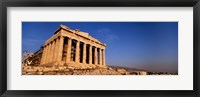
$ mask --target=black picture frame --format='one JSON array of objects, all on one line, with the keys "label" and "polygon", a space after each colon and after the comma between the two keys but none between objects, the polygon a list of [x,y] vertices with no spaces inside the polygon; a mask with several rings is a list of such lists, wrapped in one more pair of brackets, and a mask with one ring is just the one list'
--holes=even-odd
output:
[{"label": "black picture frame", "polygon": [[[36,97],[34,96],[41,97],[67,97],[65,96],[74,97],[87,97],[85,96],[91,97],[95,96],[100,97],[100,96],[115,97],[199,97],[200,95],[200,89],[199,91],[200,85],[200,73],[199,75],[200,68],[199,63],[200,47],[199,43],[200,39],[200,0],[95,0],[97,1],[91,0],[1,0],[0,3],[0,38],[0,95],[3,97]],[[52,90],[36,90],[38,91],[32,90],[34,91],[28,90],[7,90],[7,7],[193,7],[193,63],[193,86],[193,90],[143,90],[145,91],[137,90],[116,90],[118,91],[112,90],[68,90],[64,91]]]}]

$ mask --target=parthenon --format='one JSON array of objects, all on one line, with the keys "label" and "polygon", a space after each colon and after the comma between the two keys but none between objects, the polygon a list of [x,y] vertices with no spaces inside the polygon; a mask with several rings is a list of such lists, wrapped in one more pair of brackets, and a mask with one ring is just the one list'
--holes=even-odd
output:
[{"label": "parthenon", "polygon": [[106,65],[105,50],[106,44],[101,42],[98,40],[94,38],[87,33],[85,32],[81,32],[81,31],[77,29],[73,30],[68,27],[64,25],[60,25],[58,29],[54,32],[54,35],[49,38],[44,44],[43,47],[44,47],[43,50],[42,58],[40,63],[41,65],[48,64],[58,63],[73,64],[80,64],[88,65],[86,64],[94,65],[92,64],[99,65]]}]

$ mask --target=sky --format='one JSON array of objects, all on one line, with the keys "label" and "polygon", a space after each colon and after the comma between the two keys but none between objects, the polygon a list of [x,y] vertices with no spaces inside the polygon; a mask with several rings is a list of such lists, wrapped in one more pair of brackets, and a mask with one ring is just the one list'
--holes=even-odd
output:
[{"label": "sky", "polygon": [[22,51],[26,50],[29,52],[36,52],[44,43],[48,38],[50,38],[61,24],[65,25],[72,29],[78,29],[83,32],[87,32],[88,33],[95,38],[106,44],[106,64],[109,66],[119,66],[138,69],[150,71],[155,72],[178,72],[178,22],[22,22]]}]

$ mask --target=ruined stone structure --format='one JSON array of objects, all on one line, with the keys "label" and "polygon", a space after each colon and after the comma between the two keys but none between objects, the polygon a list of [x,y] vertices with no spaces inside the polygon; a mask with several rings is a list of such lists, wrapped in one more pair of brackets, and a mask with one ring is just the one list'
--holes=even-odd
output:
[{"label": "ruined stone structure", "polygon": [[32,63],[30,63],[34,66],[36,66],[40,65],[41,59],[42,59],[43,47],[40,48],[40,49],[35,52],[32,58]]},{"label": "ruined stone structure", "polygon": [[43,46],[44,47],[41,61],[40,63],[41,65],[46,64],[62,63],[71,64],[87,64],[94,65],[92,64],[99,65],[106,65],[105,54],[105,50],[106,44],[102,43],[98,40],[89,35],[88,33],[79,31],[78,29],[74,30],[72,30],[68,27],[64,25],[60,25],[60,27],[55,31],[54,35],[47,40]]},{"label": "ruined stone structure", "polygon": [[22,58],[22,65],[29,66],[27,65],[31,65],[34,54],[35,53],[28,53],[27,55]]}]

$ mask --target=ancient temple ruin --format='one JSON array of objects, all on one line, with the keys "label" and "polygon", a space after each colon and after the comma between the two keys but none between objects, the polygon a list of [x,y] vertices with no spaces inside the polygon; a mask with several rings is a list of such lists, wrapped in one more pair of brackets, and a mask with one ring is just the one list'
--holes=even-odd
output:
[{"label": "ancient temple ruin", "polygon": [[64,64],[80,64],[78,65],[85,64],[83,65],[87,64],[94,65],[92,64],[99,65],[106,65],[105,50],[106,44],[103,43],[89,35],[88,33],[79,31],[78,29],[73,30],[68,27],[64,25],[60,25],[60,27],[55,31],[54,35],[47,40],[44,44],[43,47],[44,47],[43,50],[42,58],[40,64],[41,65],[50,64],[54,64],[58,63],[59,65]]}]

